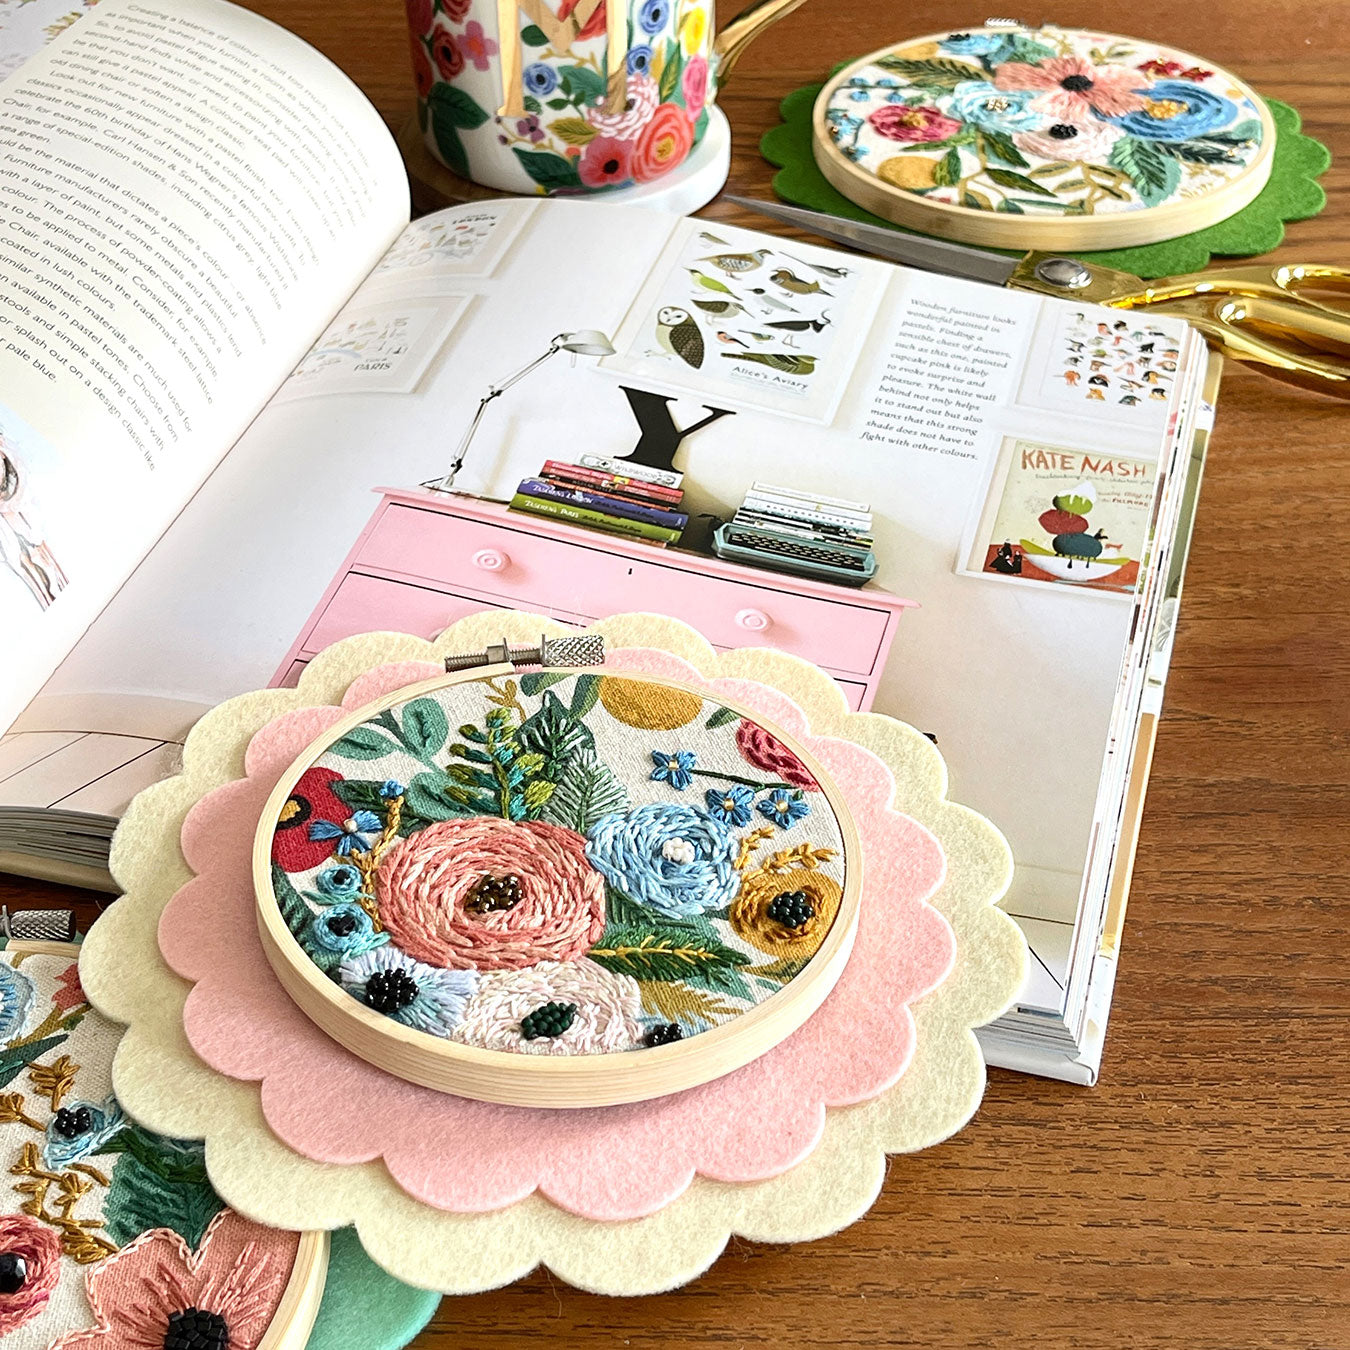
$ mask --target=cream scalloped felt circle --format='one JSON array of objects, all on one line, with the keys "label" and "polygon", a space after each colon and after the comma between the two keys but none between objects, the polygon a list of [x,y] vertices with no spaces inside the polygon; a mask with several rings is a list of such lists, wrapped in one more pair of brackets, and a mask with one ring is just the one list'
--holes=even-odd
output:
[{"label": "cream scalloped felt circle", "polygon": [[999,831],[977,813],[948,801],[945,765],[933,745],[914,729],[886,716],[849,713],[836,685],[809,662],[754,648],[719,655],[688,626],[655,615],[622,615],[594,626],[606,639],[614,668],[622,668],[623,649],[654,648],[685,659],[705,677],[754,680],[787,694],[805,713],[813,733],[849,739],[881,758],[895,778],[894,807],[934,833],[947,856],[946,878],[930,902],[950,923],[959,948],[956,969],[941,986],[912,1006],[918,1040],[910,1066],[896,1085],[861,1105],[829,1109],[821,1142],[802,1162],[770,1180],[731,1184],[698,1177],[668,1206],[645,1218],[603,1222],[577,1217],[536,1194],[491,1213],[457,1214],[431,1208],[401,1191],[381,1162],[315,1163],[281,1144],[264,1122],[258,1084],[227,1079],[196,1059],[184,1033],[182,1013],[190,987],[165,966],[156,943],[159,916],[179,887],[193,878],[178,846],[182,822],[198,799],[244,774],[243,755],[252,736],[275,718],[294,709],[338,703],[353,680],[377,666],[408,662],[410,681],[447,653],[478,650],[503,637],[515,642],[572,631],[535,616],[496,612],[461,620],[433,643],[401,634],[372,634],[340,642],[311,662],[296,690],[261,690],[229,701],[205,716],[187,739],[183,773],[140,794],[125,816],[114,843],[113,872],[127,894],[95,925],[84,945],[80,978],[100,1010],[129,1026],[113,1069],[116,1090],[126,1109],[152,1130],[205,1139],[212,1182],[234,1209],[277,1226],[355,1224],[371,1257],[405,1282],[449,1293],[472,1292],[506,1283],[542,1264],[575,1286],[612,1294],[656,1293],[693,1279],[714,1261],[731,1235],[781,1244],[826,1236],[862,1216],[881,1188],[887,1154],[917,1151],[950,1136],[971,1118],[984,1091],[984,1065],[972,1030],[1006,1011],[1025,978],[1028,954],[1017,926],[995,906],[1011,880],[1011,855]]}]

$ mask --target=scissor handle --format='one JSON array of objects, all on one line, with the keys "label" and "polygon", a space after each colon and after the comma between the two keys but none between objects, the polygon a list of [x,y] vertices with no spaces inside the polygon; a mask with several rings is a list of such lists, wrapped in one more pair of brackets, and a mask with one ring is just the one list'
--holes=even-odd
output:
[{"label": "scissor handle", "polygon": [[1350,271],[1337,267],[1319,264],[1266,264],[1214,269],[1206,272],[1168,277],[1140,283],[1134,295],[1117,301],[1124,307],[1143,307],[1190,296],[1227,295],[1292,301],[1343,319],[1350,316],[1305,294],[1306,290],[1318,290],[1350,295]]},{"label": "scissor handle", "polygon": [[1187,320],[1223,354],[1241,362],[1259,365],[1271,376],[1301,387],[1350,400],[1350,315],[1301,301],[1229,294],[1207,294],[1169,300],[1155,306],[1156,310]]}]

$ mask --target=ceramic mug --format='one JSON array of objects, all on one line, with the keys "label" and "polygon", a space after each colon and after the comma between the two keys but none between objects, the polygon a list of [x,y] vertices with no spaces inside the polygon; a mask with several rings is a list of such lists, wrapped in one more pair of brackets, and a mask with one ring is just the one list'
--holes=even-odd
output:
[{"label": "ceramic mug", "polygon": [[773,22],[799,7],[805,0],[760,0],[714,36],[713,0],[406,0],[421,129],[430,152],[453,172],[489,187],[517,193],[592,193],[656,181],[682,164],[704,135],[716,89],[747,44]]}]

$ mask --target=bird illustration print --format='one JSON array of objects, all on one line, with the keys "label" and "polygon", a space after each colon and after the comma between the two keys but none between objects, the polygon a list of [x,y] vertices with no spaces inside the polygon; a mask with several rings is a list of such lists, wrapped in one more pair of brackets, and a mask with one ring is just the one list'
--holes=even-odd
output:
[{"label": "bird illustration print", "polygon": [[805,262],[790,255],[786,255],[799,266],[804,266],[831,279],[840,280],[851,275],[851,269],[809,262]]},{"label": "bird illustration print", "polygon": [[743,348],[747,348],[748,344],[734,335],[719,329],[716,334],[717,340],[724,345],[731,346],[737,346]]},{"label": "bird illustration print", "polygon": [[809,375],[815,372],[817,357],[805,354],[753,352],[722,352],[722,356],[727,359],[756,363],[784,373],[796,375]]},{"label": "bird illustration print", "polygon": [[734,297],[734,293],[729,286],[717,279],[709,276],[696,268],[688,268],[693,284],[708,290],[722,293]]},{"label": "bird illustration print", "polygon": [[757,296],[770,312],[775,309],[795,314],[800,312],[789,304],[769,294],[765,288],[751,288],[751,294]]},{"label": "bird illustration print", "polygon": [[801,295],[823,294],[828,296],[832,293],[824,290],[820,282],[816,280],[807,281],[800,278],[789,268],[779,268],[770,274],[773,283],[794,294]]},{"label": "bird illustration print", "polygon": [[692,303],[700,310],[720,318],[731,318],[738,315],[744,315],[748,312],[744,306],[735,301],[694,298]]},{"label": "bird illustration print", "polygon": [[657,341],[665,351],[676,356],[695,369],[701,368],[705,357],[705,343],[698,325],[689,312],[679,307],[670,306],[661,309],[657,314],[656,333]]},{"label": "bird illustration print", "polygon": [[746,253],[724,253],[712,255],[698,261],[710,264],[729,275],[735,275],[750,272],[760,267],[771,252],[765,248]]},{"label": "bird illustration print", "polygon": [[818,333],[824,330],[831,322],[826,310],[818,319],[781,320],[765,323],[766,327],[796,332],[814,331]]}]

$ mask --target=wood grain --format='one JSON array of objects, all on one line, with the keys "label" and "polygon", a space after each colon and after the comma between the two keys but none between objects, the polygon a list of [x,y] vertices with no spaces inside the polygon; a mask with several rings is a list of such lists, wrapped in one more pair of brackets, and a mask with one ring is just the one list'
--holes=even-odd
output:
[{"label": "wood grain", "polygon": [[[986,1347],[1204,1347],[1218,1350],[1350,1347],[1350,1113],[1350,976],[1350,585],[1350,448],[1346,406],[1230,367],[1202,501],[1138,857],[1102,1085],[1090,1091],[995,1071],[980,1115],[955,1141],[892,1163],[880,1201],[865,1219],[836,1237],[790,1250],[736,1241],[706,1276],[684,1290],[645,1300],[608,1300],[574,1291],[542,1272],[496,1293],[445,1301],[420,1350],[507,1350],[545,1342],[556,1350],[871,1346]],[[1204,4],[1135,0],[1117,26],[1206,56],[1293,105],[1339,158],[1324,180],[1333,204],[1321,218],[1292,226],[1282,256],[1350,265],[1350,119],[1346,118],[1344,6],[1328,0],[1211,0]],[[919,8],[869,0],[814,0],[749,50],[723,100],[735,130],[734,190],[766,195],[771,171],[755,148],[784,94],[842,61],[913,33],[979,23],[986,11],[940,0]],[[400,7],[388,0],[250,0],[252,6],[301,33],[351,73],[397,128],[412,98]],[[75,893],[4,879],[0,902],[68,904]],[[1102,5],[1060,0],[1052,17],[1061,24],[1102,23]],[[732,221],[738,213],[714,204],[705,215]]]}]

